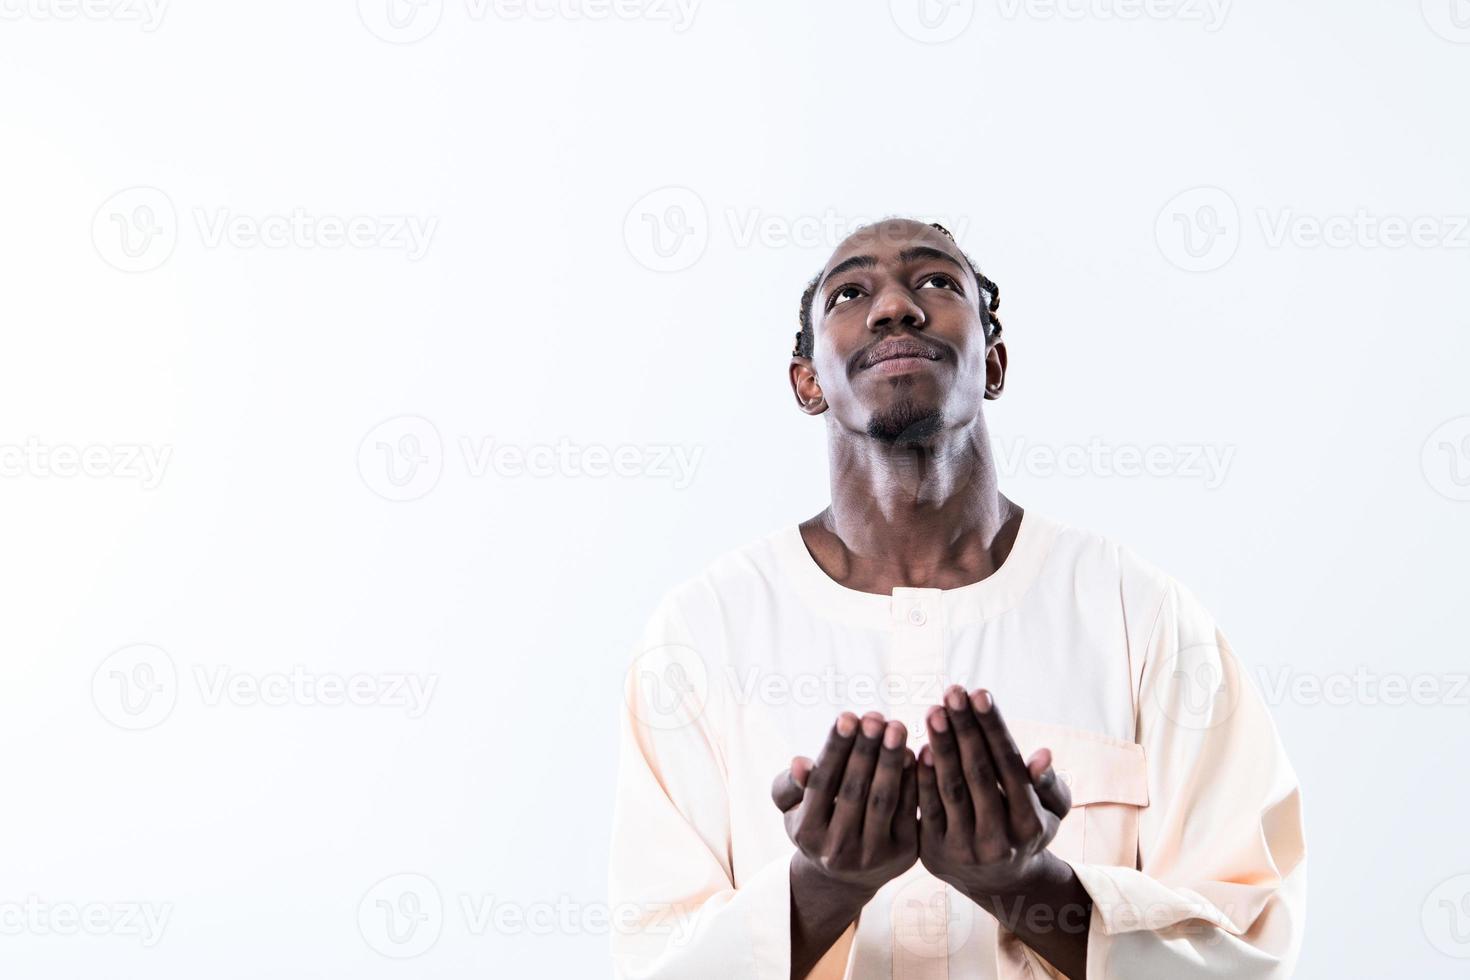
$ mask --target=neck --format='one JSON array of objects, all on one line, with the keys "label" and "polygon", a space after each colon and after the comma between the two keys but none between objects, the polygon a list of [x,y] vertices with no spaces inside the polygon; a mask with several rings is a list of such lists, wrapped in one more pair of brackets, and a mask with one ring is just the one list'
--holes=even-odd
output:
[{"label": "neck", "polygon": [[828,442],[832,501],[828,509],[804,525],[802,531],[815,560],[837,581],[859,590],[888,593],[896,586],[952,588],[982,579],[995,571],[1009,553],[1022,510],[1000,494],[984,418],[962,429],[944,429],[922,445],[890,445],[865,434],[833,428]]}]

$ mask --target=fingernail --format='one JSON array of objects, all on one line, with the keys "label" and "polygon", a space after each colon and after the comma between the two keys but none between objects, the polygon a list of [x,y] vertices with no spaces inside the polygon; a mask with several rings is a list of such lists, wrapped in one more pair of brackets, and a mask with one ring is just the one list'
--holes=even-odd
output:
[{"label": "fingernail", "polygon": [[990,712],[993,706],[993,701],[988,691],[981,689],[976,692],[972,699],[972,703],[976,712],[983,714]]},{"label": "fingernail", "polygon": [[924,766],[932,768],[933,766],[932,751],[927,744],[921,748],[918,759]]},{"label": "fingernail", "polygon": [[933,711],[929,716],[928,720],[930,727],[936,732],[946,732],[948,728],[948,719],[945,711],[941,709]]},{"label": "fingernail", "polygon": [[838,734],[844,738],[853,735],[857,727],[857,720],[855,716],[849,713],[843,713],[837,721],[836,726]]},{"label": "fingernail", "polygon": [[870,716],[865,716],[862,721],[862,730],[865,737],[870,738],[875,738],[883,731],[883,724],[881,718]]},{"label": "fingernail", "polygon": [[900,724],[895,722],[888,725],[884,733],[884,747],[888,749],[895,749],[902,745],[904,740],[904,731]]},{"label": "fingernail", "polygon": [[965,695],[962,689],[957,686],[949,689],[946,694],[946,704],[949,709],[955,711],[962,710],[965,704]]}]

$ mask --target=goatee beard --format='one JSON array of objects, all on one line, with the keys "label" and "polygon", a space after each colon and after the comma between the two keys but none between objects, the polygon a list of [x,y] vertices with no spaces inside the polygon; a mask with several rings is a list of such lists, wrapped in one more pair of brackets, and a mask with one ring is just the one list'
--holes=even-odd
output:
[{"label": "goatee beard", "polygon": [[940,412],[934,409],[920,406],[909,400],[904,400],[871,416],[867,424],[867,434],[872,438],[894,445],[913,445],[926,442],[939,432],[942,426],[942,417]]}]

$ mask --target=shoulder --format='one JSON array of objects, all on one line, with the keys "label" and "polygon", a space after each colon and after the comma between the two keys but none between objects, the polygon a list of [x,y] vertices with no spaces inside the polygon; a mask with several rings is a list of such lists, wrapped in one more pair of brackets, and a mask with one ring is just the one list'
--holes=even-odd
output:
[{"label": "shoulder", "polygon": [[789,565],[792,542],[801,540],[794,524],[722,553],[696,573],[665,591],[656,606],[650,625],[705,638],[727,632],[732,625],[743,621],[776,602],[784,594],[789,594]]},{"label": "shoulder", "polygon": [[1158,598],[1175,581],[1167,573],[1126,546],[1102,533],[1068,524],[1045,515],[1036,515],[1037,522],[1049,526],[1050,560],[1063,567],[1073,569],[1075,574],[1115,581],[1122,587]]},{"label": "shoulder", "polygon": [[1052,544],[1048,563],[1059,573],[1071,577],[1079,588],[1115,590],[1124,613],[1131,642],[1141,648],[1154,633],[1162,619],[1171,613],[1193,619],[1206,615],[1195,596],[1172,575],[1124,544],[1105,534],[1044,517],[1042,521],[1051,524]]}]

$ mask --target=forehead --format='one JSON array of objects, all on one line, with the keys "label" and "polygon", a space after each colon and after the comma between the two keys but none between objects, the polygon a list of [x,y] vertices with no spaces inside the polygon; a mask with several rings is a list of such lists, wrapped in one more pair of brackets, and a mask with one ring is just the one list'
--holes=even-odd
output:
[{"label": "forehead", "polygon": [[894,219],[861,228],[840,243],[823,268],[823,278],[837,264],[855,256],[870,256],[884,264],[897,261],[900,251],[917,245],[923,245],[939,249],[952,256],[963,268],[967,262],[954,242],[940,231],[920,222],[904,219]]}]

